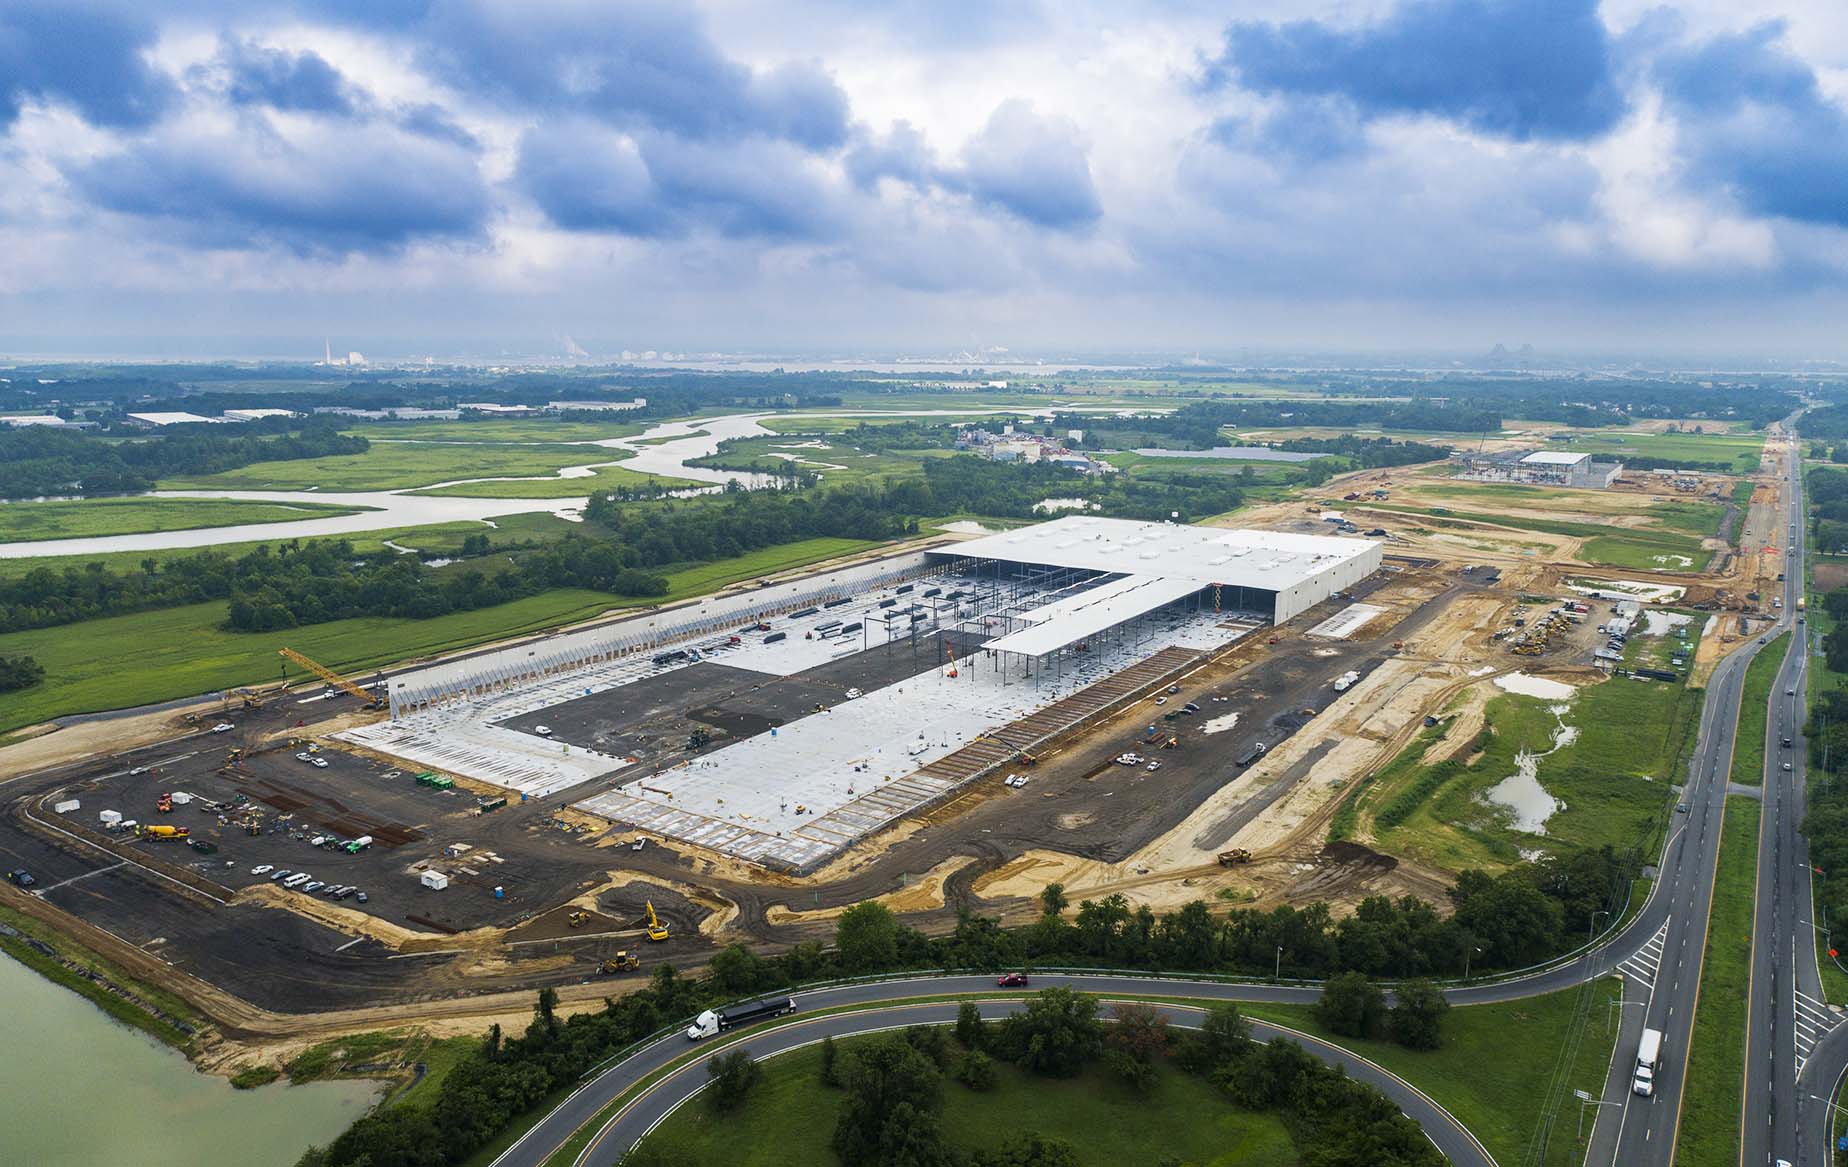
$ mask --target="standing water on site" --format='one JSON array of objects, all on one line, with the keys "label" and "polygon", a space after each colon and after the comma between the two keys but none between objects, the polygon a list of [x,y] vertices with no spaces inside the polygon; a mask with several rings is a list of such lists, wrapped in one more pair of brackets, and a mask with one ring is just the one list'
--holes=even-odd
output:
[{"label": "standing water on site", "polygon": [[1545,823],[1566,805],[1547,791],[1538,780],[1538,760],[1575,743],[1579,733],[1578,727],[1565,724],[1562,717],[1571,707],[1565,703],[1548,706],[1558,722],[1551,748],[1538,754],[1522,749],[1516,755],[1516,771],[1485,792],[1482,797],[1491,804],[1510,813],[1512,828],[1526,833],[1545,834]]},{"label": "standing water on site", "polygon": [[0,1162],[38,1167],[93,1167],[97,1164],[132,1164],[143,1167],[289,1167],[310,1144],[326,1144],[372,1105],[380,1086],[369,1082],[330,1082],[291,1087],[277,1083],[254,1091],[235,1091],[225,1079],[198,1073],[180,1054],[115,1021],[81,997],[47,981],[10,958],[0,954],[0,1039],[11,1053],[0,1061]]}]

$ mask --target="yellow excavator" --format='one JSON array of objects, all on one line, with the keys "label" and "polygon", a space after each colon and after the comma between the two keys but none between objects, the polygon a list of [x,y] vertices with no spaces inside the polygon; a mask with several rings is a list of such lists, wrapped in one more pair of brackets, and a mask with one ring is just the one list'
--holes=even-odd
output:
[{"label": "yellow excavator", "polygon": [[646,901],[646,935],[651,942],[659,942],[666,941],[669,937],[669,928],[659,920],[651,901]]}]

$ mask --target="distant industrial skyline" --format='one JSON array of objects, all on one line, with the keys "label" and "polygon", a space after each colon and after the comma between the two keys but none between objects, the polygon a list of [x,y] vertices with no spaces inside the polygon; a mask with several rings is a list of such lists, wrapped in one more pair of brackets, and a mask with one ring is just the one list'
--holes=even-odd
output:
[{"label": "distant industrial skyline", "polygon": [[0,22],[0,353],[100,356],[238,356],[333,355],[613,359],[639,352],[932,356],[974,353],[1480,352],[1530,342],[1542,353],[1703,353],[1779,360],[1848,359],[1848,9],[1825,0],[1605,0],[1149,0],[1143,3],[594,2],[590,0],[271,0],[235,5],[207,0],[11,0]]}]

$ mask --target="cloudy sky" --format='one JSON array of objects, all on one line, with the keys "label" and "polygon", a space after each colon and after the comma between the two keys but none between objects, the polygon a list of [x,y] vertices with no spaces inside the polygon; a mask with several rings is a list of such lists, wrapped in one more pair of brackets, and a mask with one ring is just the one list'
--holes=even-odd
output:
[{"label": "cloudy sky", "polygon": [[1375,348],[1533,343],[1546,349],[1705,350],[1848,358],[1848,7],[1837,0],[1146,0],[694,0],[670,5],[638,0],[0,0],[0,347],[149,353],[177,343],[271,353],[327,335],[411,351],[545,350],[567,334],[598,356],[626,349],[825,351]]}]

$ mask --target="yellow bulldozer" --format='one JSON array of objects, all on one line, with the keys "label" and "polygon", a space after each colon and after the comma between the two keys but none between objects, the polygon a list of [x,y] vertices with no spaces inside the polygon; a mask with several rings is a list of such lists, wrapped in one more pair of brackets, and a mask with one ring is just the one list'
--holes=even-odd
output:
[{"label": "yellow bulldozer", "polygon": [[599,966],[599,974],[604,975],[613,975],[621,972],[638,970],[640,966],[640,959],[637,953],[625,950],[616,952],[612,957],[603,960]]}]

